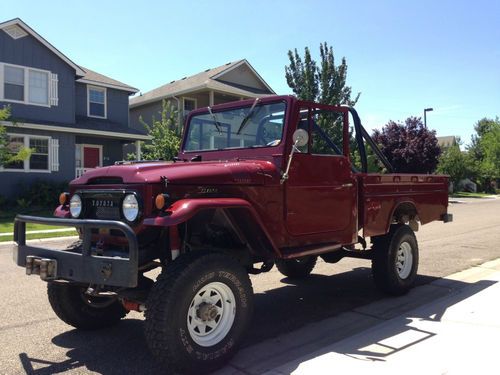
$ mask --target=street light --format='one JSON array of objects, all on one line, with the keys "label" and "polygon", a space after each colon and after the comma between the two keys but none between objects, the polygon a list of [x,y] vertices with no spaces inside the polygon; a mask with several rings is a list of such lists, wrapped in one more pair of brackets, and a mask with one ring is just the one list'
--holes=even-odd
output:
[{"label": "street light", "polygon": [[425,109],[424,110],[424,127],[427,128],[426,119],[426,113],[434,110],[432,109],[434,108],[427,108]]}]

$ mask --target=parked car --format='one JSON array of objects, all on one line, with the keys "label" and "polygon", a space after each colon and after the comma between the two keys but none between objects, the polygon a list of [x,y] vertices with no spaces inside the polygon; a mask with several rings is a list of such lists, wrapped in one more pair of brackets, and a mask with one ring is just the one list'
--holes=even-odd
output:
[{"label": "parked car", "polygon": [[[403,294],[413,286],[417,272],[419,253],[415,232],[419,225],[438,220],[449,222],[447,176],[391,173],[390,165],[363,128],[355,109],[301,101],[291,96],[273,96],[265,98],[235,102],[191,111],[187,119],[181,149],[175,161],[125,162],[91,171],[72,181],[68,192],[62,194],[54,218],[16,217],[14,260],[30,274],[37,274],[48,283],[48,298],[56,314],[65,322],[79,329],[97,329],[116,323],[131,310],[145,311],[145,334],[150,350],[159,362],[178,371],[193,373],[207,372],[222,366],[236,351],[252,318],[253,303],[251,283],[248,274],[267,272],[275,265],[281,273],[291,278],[306,277],[311,273],[318,257],[329,263],[336,263],[344,257],[371,259],[374,283],[383,291],[393,295]],[[76,226],[82,241],[65,251],[35,247],[25,242],[26,222]],[[368,173],[367,148],[388,173]],[[351,160],[351,145],[356,147],[361,166],[359,171]],[[155,282],[144,274],[158,266],[162,269]],[[354,134],[352,140],[349,129],[349,114],[353,118]],[[372,246],[365,245],[369,236]]]}]

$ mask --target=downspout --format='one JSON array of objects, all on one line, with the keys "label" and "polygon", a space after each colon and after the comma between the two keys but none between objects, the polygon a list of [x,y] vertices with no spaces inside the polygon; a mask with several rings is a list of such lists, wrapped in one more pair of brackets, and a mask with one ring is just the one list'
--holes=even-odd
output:
[{"label": "downspout", "polygon": [[177,104],[178,114],[178,124],[179,126],[177,130],[177,131],[180,136],[181,130],[181,129],[183,125],[181,121],[181,114],[180,99],[175,96],[172,96],[172,98],[176,100]]}]

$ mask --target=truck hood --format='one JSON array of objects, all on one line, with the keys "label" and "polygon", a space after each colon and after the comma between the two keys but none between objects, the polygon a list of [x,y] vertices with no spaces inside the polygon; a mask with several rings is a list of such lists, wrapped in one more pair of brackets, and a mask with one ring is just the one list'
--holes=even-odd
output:
[{"label": "truck hood", "polygon": [[101,180],[101,184],[106,181],[113,185],[117,179],[121,179],[124,184],[161,183],[166,178],[169,184],[184,184],[191,185],[196,184],[200,185],[243,184],[254,185],[265,184],[279,180],[280,173],[274,164],[268,161],[260,160],[246,160],[242,161],[196,162],[166,162],[134,163],[97,168],[72,181],[70,185],[80,185],[93,184],[93,181]]}]

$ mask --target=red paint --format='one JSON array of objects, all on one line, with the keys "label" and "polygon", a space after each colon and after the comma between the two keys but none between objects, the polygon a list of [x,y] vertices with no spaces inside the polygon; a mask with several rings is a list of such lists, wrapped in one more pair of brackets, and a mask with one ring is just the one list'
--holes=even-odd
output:
[{"label": "red paint", "polygon": [[[175,226],[188,220],[202,210],[211,208],[242,209],[258,225],[271,244],[276,256],[290,256],[301,254],[301,248],[323,249],[327,246],[348,245],[357,242],[358,230],[363,229],[364,236],[372,236],[386,233],[391,223],[392,215],[399,205],[404,203],[415,205],[421,224],[436,220],[446,213],[448,204],[447,177],[412,174],[375,174],[353,173],[349,159],[349,143],[344,142],[341,156],[302,154],[295,154],[291,167],[289,180],[281,184],[280,179],[292,147],[292,136],[297,127],[300,111],[306,108],[317,108],[342,112],[344,117],[343,132],[346,138],[349,127],[347,109],[299,101],[292,96],[262,97],[261,102],[285,101],[287,105],[283,140],[278,146],[256,148],[189,152],[181,151],[178,156],[186,162],[157,162],[110,166],[92,171],[71,182],[71,193],[79,189],[131,189],[137,191],[143,199],[145,220],[133,229],[139,234],[146,226],[163,227]],[[172,203],[163,215],[154,206],[154,199],[158,193],[169,193]],[[93,177],[122,177],[123,185],[91,185]],[[224,109],[252,105],[253,99],[225,104],[212,107],[214,112]],[[205,108],[190,112],[187,122],[196,114],[205,113]],[[189,162],[195,155],[201,155],[202,162]],[[168,179],[166,188],[162,175]]]}]

